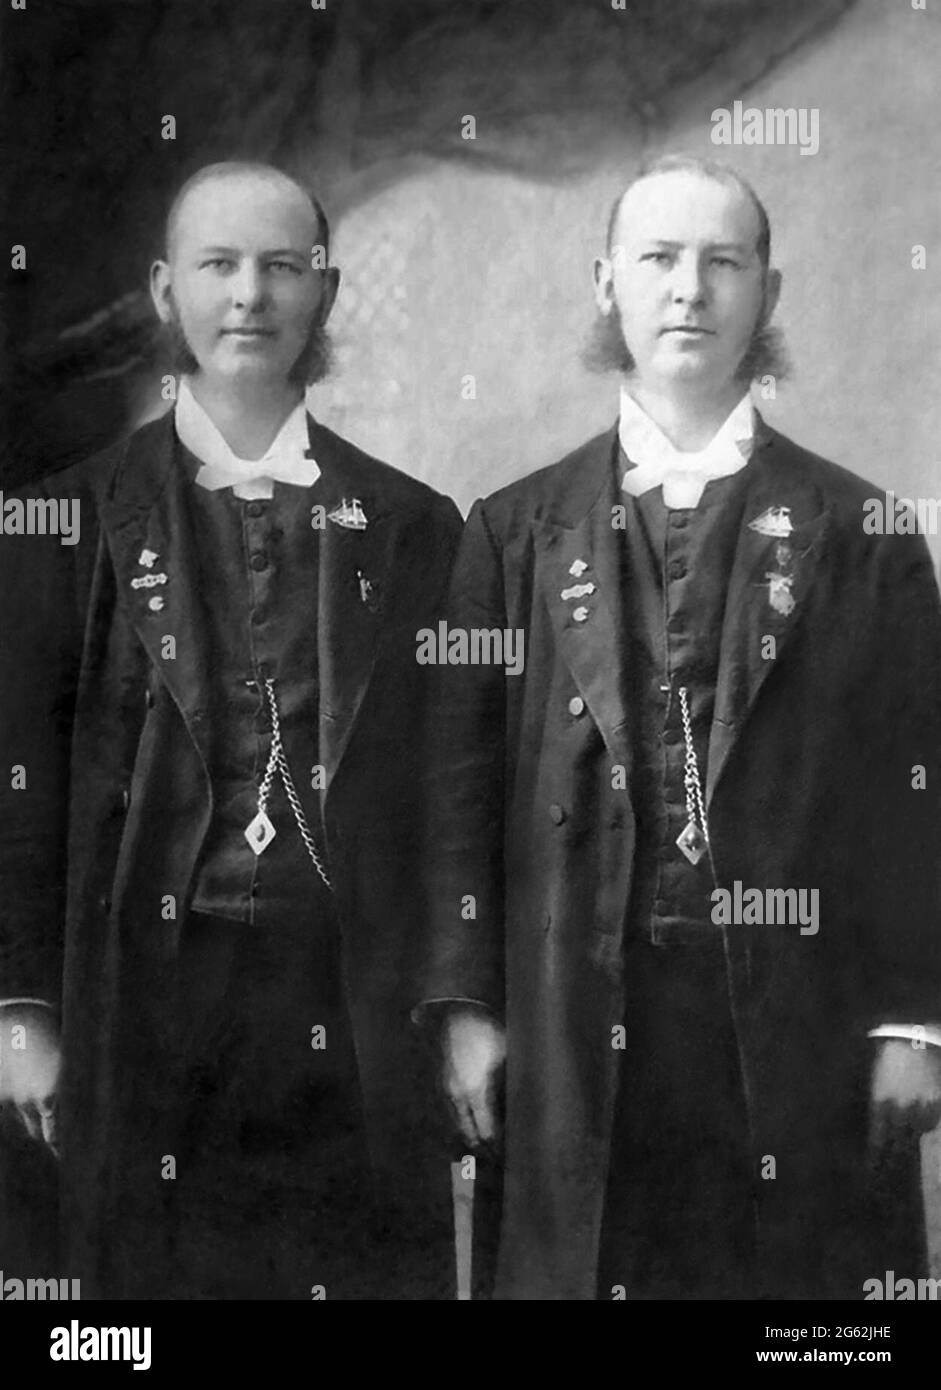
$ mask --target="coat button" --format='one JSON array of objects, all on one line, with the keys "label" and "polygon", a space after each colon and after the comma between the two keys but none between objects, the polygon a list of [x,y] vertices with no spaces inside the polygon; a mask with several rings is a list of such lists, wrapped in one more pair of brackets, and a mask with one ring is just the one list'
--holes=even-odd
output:
[{"label": "coat button", "polygon": [[152,690],[148,687],[145,691],[145,707],[148,709],[152,708],[154,703],[154,696]]},{"label": "coat button", "polygon": [[668,575],[671,580],[678,580],[684,578],[687,573],[687,567],[685,562],[681,560],[675,560],[670,563],[668,571]]},{"label": "coat button", "polygon": [[574,717],[578,717],[583,714],[585,707],[585,701],[579,696],[575,696],[568,701],[568,711]]},{"label": "coat button", "polygon": [[255,500],[248,503],[246,507],[246,511],[249,517],[258,518],[264,515],[266,508],[263,502]]},{"label": "coat button", "polygon": [[267,568],[269,563],[267,554],[263,552],[254,552],[250,558],[250,563],[252,570],[259,572],[263,571]]},{"label": "coat button", "polygon": [[561,825],[565,818],[565,813],[564,809],[561,805],[553,803],[549,808],[550,817],[554,824]]},{"label": "coat button", "polygon": [[129,807],[130,799],[129,790],[125,787],[122,791],[122,801],[123,809],[126,813]]}]

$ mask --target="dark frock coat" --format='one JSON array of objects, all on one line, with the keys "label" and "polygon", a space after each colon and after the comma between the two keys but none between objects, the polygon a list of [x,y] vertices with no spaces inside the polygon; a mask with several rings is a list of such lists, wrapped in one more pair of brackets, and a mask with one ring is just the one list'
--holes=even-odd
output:
[{"label": "dark frock coat", "polygon": [[[769,1288],[794,1296],[862,1296],[860,1276],[882,1272],[866,1149],[870,1026],[941,1019],[941,603],[923,536],[866,534],[864,502],[880,490],[762,425],[747,473],[746,501],[728,586],[705,780],[716,882],[722,887],[820,889],[820,932],[802,935],[796,926],[730,926],[724,930],[726,973],[746,1099],[758,1203],[759,1260]],[[508,1033],[504,1197],[496,1298],[593,1299],[619,1062],[611,1031],[623,1022],[625,925],[634,861],[629,653],[619,551],[626,537],[611,521],[621,497],[613,461],[614,429],[564,459],[476,504],[468,519],[451,583],[448,617],[453,628],[519,628],[525,632],[525,670],[518,677],[486,665],[445,668],[427,858],[431,900],[429,942],[417,999],[477,999],[505,1018]],[[771,508],[790,508],[794,611],[783,613],[769,602],[776,541],[747,525]],[[566,591],[578,559],[596,588],[580,622]],[[775,1158],[775,1180],[759,1179],[764,1155]]]}]

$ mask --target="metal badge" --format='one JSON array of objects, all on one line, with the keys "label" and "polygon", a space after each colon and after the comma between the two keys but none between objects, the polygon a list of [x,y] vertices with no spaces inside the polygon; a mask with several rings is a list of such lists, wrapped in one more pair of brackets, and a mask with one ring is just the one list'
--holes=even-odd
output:
[{"label": "metal badge", "polygon": [[772,608],[782,616],[787,617],[793,612],[796,606],[796,602],[791,591],[791,587],[794,581],[792,576],[778,573],[768,572],[765,577],[769,580],[769,601]]},{"label": "metal badge", "polygon": [[367,525],[367,520],[359,499],[354,497],[350,503],[344,497],[340,505],[328,514],[328,519],[338,525],[346,529],[365,530]]},{"label": "metal badge", "polygon": [[136,577],[131,580],[131,587],[134,589],[149,588],[167,584],[167,573],[162,573],[150,574]]},{"label": "metal badge", "polygon": [[595,585],[591,581],[584,584],[577,584],[562,590],[560,595],[563,600],[577,599],[591,595],[595,592]]},{"label": "metal badge", "polygon": [[569,568],[569,573],[577,579],[589,568],[586,562],[579,558],[576,558]]},{"label": "metal badge", "polygon": [[137,563],[146,568],[150,569],[159,557],[157,553],[146,548],[142,551]]},{"label": "metal badge", "polygon": [[360,591],[360,599],[370,612],[378,612],[379,604],[379,596],[377,587],[360,569],[356,573]]},{"label": "metal badge", "polygon": [[763,536],[774,538],[783,538],[788,536],[794,529],[790,519],[790,508],[784,506],[768,508],[764,513],[748,523],[748,528]]}]

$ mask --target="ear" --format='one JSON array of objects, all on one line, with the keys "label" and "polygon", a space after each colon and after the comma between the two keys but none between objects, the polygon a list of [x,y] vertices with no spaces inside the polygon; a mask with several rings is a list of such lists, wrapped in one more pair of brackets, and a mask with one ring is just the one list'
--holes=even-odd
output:
[{"label": "ear", "polygon": [[606,257],[596,257],[593,263],[593,279],[595,300],[600,313],[605,316],[609,315],[615,302],[614,293],[614,268],[612,260]]},{"label": "ear", "polygon": [[328,267],[322,274],[321,298],[318,313],[318,320],[321,326],[325,324],[333,308],[338,292],[340,281],[340,272],[338,267]]},{"label": "ear", "polygon": [[163,324],[169,323],[172,318],[172,279],[169,265],[165,261],[156,260],[151,267],[150,276],[150,292],[158,316]]},{"label": "ear", "polygon": [[782,273],[776,269],[769,269],[766,273],[766,278],[763,301],[761,320],[763,326],[769,322],[778,304],[782,285]]}]

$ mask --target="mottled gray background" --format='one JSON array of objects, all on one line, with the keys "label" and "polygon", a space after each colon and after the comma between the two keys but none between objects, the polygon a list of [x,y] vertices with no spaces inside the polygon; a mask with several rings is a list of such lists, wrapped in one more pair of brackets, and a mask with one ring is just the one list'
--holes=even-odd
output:
[{"label": "mottled gray background", "polygon": [[[614,418],[616,382],[586,373],[578,355],[592,311],[589,272],[611,198],[641,155],[677,148],[729,158],[757,185],[773,218],[775,259],[786,275],[780,313],[797,371],[766,413],[800,441],[903,495],[941,496],[937,250],[941,143],[936,91],[941,64],[941,11],[914,11],[908,0],[634,0],[622,12],[606,0],[332,0],[319,12],[305,0],[29,0],[27,12],[6,13],[2,65],[7,242],[28,245],[29,271],[7,274],[4,481],[12,483],[88,453],[159,408],[151,313],[143,287],[168,197],[181,175],[211,159],[239,154],[298,161],[321,190],[336,227],[335,252],[345,276],[334,321],[338,366],[311,398],[319,416],[365,447],[455,496],[465,510],[474,497],[551,460]],[[710,141],[710,112],[739,98],[751,105],[820,108],[820,152],[808,158],[793,147],[715,148]],[[910,268],[914,243],[928,245],[928,270]],[[176,142],[159,138],[164,114],[176,116]],[[477,140],[461,140],[461,119],[475,116]],[[461,381],[476,377],[476,400],[462,400]]]}]

